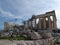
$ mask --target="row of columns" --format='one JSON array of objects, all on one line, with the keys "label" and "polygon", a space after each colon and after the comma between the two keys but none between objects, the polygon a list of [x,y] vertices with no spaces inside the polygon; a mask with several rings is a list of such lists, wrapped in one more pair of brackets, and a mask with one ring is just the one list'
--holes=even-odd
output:
[{"label": "row of columns", "polygon": [[[43,20],[42,19],[43,23],[43,27],[44,25],[43,29],[51,29],[55,29],[56,27],[56,20],[54,16],[53,15],[53,20],[52,22],[50,16],[46,17],[48,18],[48,28],[47,28],[46,23],[46,18],[42,18]],[[36,18],[29,21],[27,21],[27,28],[31,27],[30,28],[32,29],[33,25],[32,21],[34,21],[34,25],[35,27],[33,28],[37,29],[36,19]],[[41,23],[41,18],[39,18],[39,21],[38,26],[40,30],[42,27],[41,28],[42,24],[41,26],[42,21]]]}]

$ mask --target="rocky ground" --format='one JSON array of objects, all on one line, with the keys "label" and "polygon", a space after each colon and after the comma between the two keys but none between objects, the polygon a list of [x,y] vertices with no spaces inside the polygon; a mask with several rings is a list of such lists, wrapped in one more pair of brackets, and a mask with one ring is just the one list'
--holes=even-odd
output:
[{"label": "rocky ground", "polygon": [[21,41],[13,40],[14,41],[6,40],[0,40],[0,45],[49,45],[48,42],[48,40],[41,40],[43,41],[39,40],[31,40],[33,41],[29,40],[24,40],[26,41],[22,40]]},{"label": "rocky ground", "polygon": [[[12,41],[12,40],[0,40],[0,45],[52,45],[52,43],[50,43],[50,41],[53,42],[51,41],[53,39],[52,36],[50,32],[47,32],[47,31],[46,32],[44,31],[42,32],[40,31],[40,34],[39,31],[38,32],[32,31],[32,32],[29,30],[28,31],[25,31],[25,33],[24,34],[28,34],[27,36],[31,37],[32,40],[14,40]],[[49,40],[51,40],[49,41]]]}]

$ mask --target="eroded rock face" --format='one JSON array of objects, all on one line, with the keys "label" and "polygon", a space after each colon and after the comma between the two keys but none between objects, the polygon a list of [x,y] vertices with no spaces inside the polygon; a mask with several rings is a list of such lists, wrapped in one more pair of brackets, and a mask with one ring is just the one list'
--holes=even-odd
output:
[{"label": "eroded rock face", "polygon": [[37,39],[37,40],[41,38],[40,34],[37,33],[39,32],[32,32],[31,35],[31,39]]},{"label": "eroded rock face", "polygon": [[46,39],[53,37],[52,36],[51,32],[45,30],[37,32],[33,31],[31,33],[31,30],[27,30],[29,31],[25,31],[28,37],[29,37],[34,40]]},{"label": "eroded rock face", "polygon": [[28,36],[32,37],[31,38],[31,39],[36,40],[42,39],[41,38],[41,37],[39,33],[34,31],[30,32],[28,32]]}]

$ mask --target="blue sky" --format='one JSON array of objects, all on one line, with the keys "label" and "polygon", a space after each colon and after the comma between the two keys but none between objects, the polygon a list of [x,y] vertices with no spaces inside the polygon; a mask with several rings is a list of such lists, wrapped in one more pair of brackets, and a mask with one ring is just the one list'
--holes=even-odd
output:
[{"label": "blue sky", "polygon": [[14,22],[14,19],[17,18],[17,23],[19,24],[24,20],[28,20],[26,19],[31,18],[31,17],[34,13],[35,15],[40,14],[53,10],[55,10],[57,18],[57,25],[59,29],[60,27],[60,0],[56,1],[58,0],[0,0],[0,29],[3,29],[3,26],[5,21],[8,22]]}]

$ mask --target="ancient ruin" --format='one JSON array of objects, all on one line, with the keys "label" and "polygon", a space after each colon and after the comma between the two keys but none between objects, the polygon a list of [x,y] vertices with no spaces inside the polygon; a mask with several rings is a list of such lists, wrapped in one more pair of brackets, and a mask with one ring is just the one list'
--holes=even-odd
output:
[{"label": "ancient ruin", "polygon": [[32,29],[41,30],[39,29],[43,30],[41,29],[46,30],[44,29],[48,30],[52,30],[50,29],[54,30],[58,29],[57,28],[56,20],[57,21],[54,9],[53,11],[47,12],[44,14],[37,15],[33,15],[32,18],[24,22],[25,28],[28,29]]},{"label": "ancient ruin", "polygon": [[[13,36],[13,37],[21,36],[21,35],[26,37],[29,37],[29,39],[26,39],[25,41],[23,41],[23,43],[21,43],[22,41],[19,42],[19,43],[16,44],[19,45],[21,44],[25,45],[26,44],[27,45],[28,44],[28,45],[31,45],[32,44],[32,45],[53,45],[54,44],[54,36],[57,36],[54,34],[53,29],[55,31],[57,30],[57,24],[56,21],[57,21],[54,9],[53,11],[47,12],[43,14],[40,14],[40,15],[32,15],[32,17],[29,19],[25,21],[25,20],[23,25],[17,25],[17,24],[10,24],[6,22],[4,23],[4,28],[5,30],[9,30],[4,32],[4,33],[1,33],[1,36]],[[33,44],[32,43],[30,43],[32,39]],[[29,41],[26,41],[26,40],[29,40]],[[40,42],[42,42],[41,44]],[[8,34],[7,33],[8,33]],[[7,35],[6,35],[7,34]],[[15,38],[14,39],[15,39]]]}]

